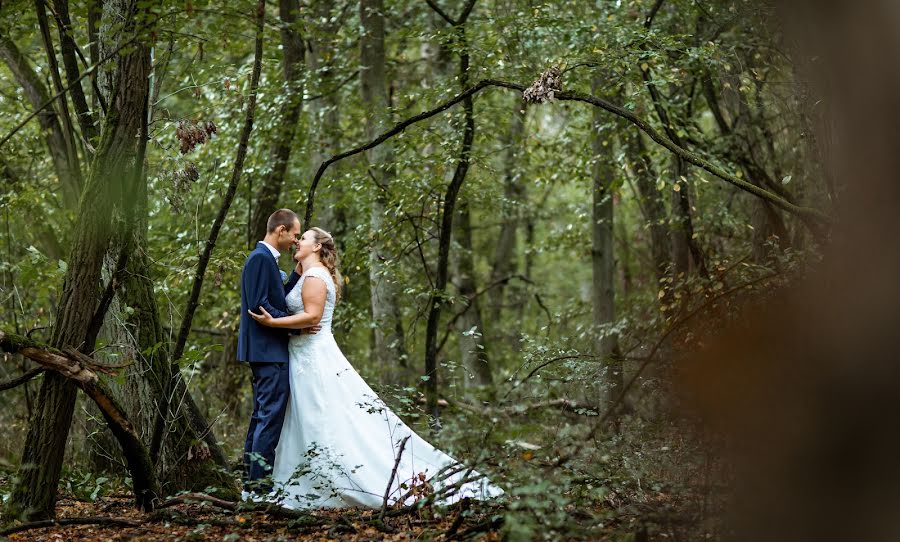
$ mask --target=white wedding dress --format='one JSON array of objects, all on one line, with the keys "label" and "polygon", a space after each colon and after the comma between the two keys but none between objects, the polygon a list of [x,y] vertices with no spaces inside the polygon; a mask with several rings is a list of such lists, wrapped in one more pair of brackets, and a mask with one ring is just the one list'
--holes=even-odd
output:
[{"label": "white wedding dress", "polygon": [[[288,310],[295,314],[304,310],[301,294],[302,284],[308,279],[324,281],[328,290],[319,333],[290,337],[290,398],[276,454],[273,476],[277,501],[287,508],[306,508],[381,507],[390,479],[389,504],[413,502],[417,497],[410,492],[413,486],[422,488],[422,478],[431,479],[436,473],[445,480],[432,483],[435,490],[450,487],[449,496],[439,502],[450,503],[465,497],[486,499],[502,495],[503,491],[477,472],[460,464],[422,439],[397,417],[365,382],[344,356],[336,343],[331,329],[335,300],[335,284],[326,268],[317,267],[306,270],[286,298]],[[392,474],[401,442],[408,436],[396,473]],[[464,478],[468,480],[455,491],[451,487]]]}]

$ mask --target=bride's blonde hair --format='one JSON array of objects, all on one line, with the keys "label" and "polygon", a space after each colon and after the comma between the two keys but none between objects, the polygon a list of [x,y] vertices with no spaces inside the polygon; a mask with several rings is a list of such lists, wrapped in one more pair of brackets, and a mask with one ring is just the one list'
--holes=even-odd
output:
[{"label": "bride's blonde hair", "polygon": [[319,253],[321,261],[329,271],[335,286],[336,302],[340,299],[342,282],[342,277],[338,269],[338,256],[334,240],[330,233],[318,227],[311,227],[310,231],[314,232],[315,236],[314,242],[321,245]]}]

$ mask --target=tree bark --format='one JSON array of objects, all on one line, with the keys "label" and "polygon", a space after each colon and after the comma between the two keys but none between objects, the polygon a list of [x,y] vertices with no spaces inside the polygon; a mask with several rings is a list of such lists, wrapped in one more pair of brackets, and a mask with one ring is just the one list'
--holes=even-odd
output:
[{"label": "tree bark", "polygon": [[[326,0],[315,0],[312,4],[314,30],[311,38],[307,40],[307,69],[310,76],[311,93],[321,97],[308,102],[309,122],[310,128],[307,146],[309,150],[311,168],[309,172],[311,179],[320,164],[339,150],[340,140],[340,95],[337,91],[337,86],[335,65],[337,60],[333,52],[338,46],[334,38],[341,25],[341,20],[333,15],[334,4]],[[346,209],[342,202],[344,190],[342,183],[332,183],[321,212],[317,224],[333,234],[340,245],[348,227]],[[350,294],[351,285],[345,285],[344,297]],[[336,179],[340,170],[336,168],[331,176]]]},{"label": "tree bark", "polygon": [[[382,373],[388,382],[399,380],[407,371],[407,357],[398,296],[398,288],[388,263],[392,258],[394,236],[384,230],[384,217],[387,211],[387,192],[394,174],[393,163],[393,146],[389,141],[368,151],[369,172],[378,187],[371,207],[369,224],[372,243],[369,262],[370,266],[371,309],[374,327],[374,357],[382,368]],[[360,39],[360,80],[362,99],[368,105],[370,113],[366,118],[366,135],[372,139],[390,127],[391,116],[386,73],[385,44],[385,22],[383,0],[360,0],[360,17],[363,34]]]},{"label": "tree bark", "polygon": [[58,96],[57,103],[59,107],[59,115],[63,128],[63,136],[69,160],[72,168],[80,173],[80,168],[78,156],[75,145],[75,136],[66,96],[60,75],[58,64],[43,0],[35,0],[35,5],[38,23],[47,56],[49,70],[54,87]]},{"label": "tree bark", "polygon": [[[58,116],[52,108],[48,107],[41,110],[37,117],[56,174],[59,179],[64,202],[67,207],[73,209],[77,207],[82,188],[82,182],[80,172],[70,159],[65,139]],[[36,110],[44,106],[51,96],[28,60],[5,34],[0,34],[0,56],[8,66],[32,107]]]},{"label": "tree bark", "polygon": [[[115,81],[118,88],[106,119],[102,137],[81,201],[58,310],[50,344],[57,348],[71,346],[82,348],[94,316],[104,256],[112,236],[111,217],[135,182],[135,177],[142,164],[135,164],[147,141],[136,137],[145,127],[149,93],[148,77],[150,70],[149,47],[144,39],[138,39],[120,58],[115,69]],[[23,514],[30,519],[43,519],[53,517],[56,491],[76,396],[75,385],[59,374],[48,374],[43,382],[37,407],[26,438],[18,480],[11,495],[8,513],[14,516]],[[135,9],[127,9],[124,30],[134,31]]]},{"label": "tree bark", "polygon": [[279,113],[280,123],[274,135],[274,140],[270,150],[269,169],[256,193],[254,210],[248,232],[248,247],[253,248],[257,241],[265,237],[268,216],[277,209],[297,130],[298,121],[302,108],[303,89],[302,85],[305,48],[302,37],[297,30],[298,0],[279,0],[280,29],[282,44],[282,59],[284,88],[283,93],[284,99]]},{"label": "tree bark", "polygon": [[468,303],[459,318],[458,337],[460,355],[464,371],[463,383],[465,388],[477,388],[491,385],[493,381],[480,305],[477,293],[473,255],[472,231],[468,204],[462,202],[456,216],[459,244],[459,252],[454,259],[456,280],[459,294]]},{"label": "tree bark", "polygon": [[82,356],[72,357],[56,350],[36,343],[25,337],[0,332],[0,349],[13,353],[19,352],[37,362],[45,369],[52,369],[51,373],[61,377],[78,386],[95,402],[120,445],[133,481],[134,492],[137,506],[144,511],[152,511],[160,495],[158,484],[148,452],[127,416],[125,412],[92,367],[84,363],[90,359]]},{"label": "tree bark", "polygon": [[502,222],[493,257],[491,276],[491,283],[496,285],[489,292],[488,321],[498,323],[505,301],[505,293],[507,284],[504,279],[514,274],[518,266],[517,258],[518,234],[522,219],[522,209],[526,199],[526,186],[521,177],[522,166],[520,162],[523,148],[526,113],[526,105],[517,97],[513,103],[511,122],[505,143],[507,148],[504,157],[504,182],[503,199],[501,203]]},{"label": "tree bark", "polygon": [[[138,223],[134,233],[134,252],[129,259],[128,270],[120,293],[123,303],[135,310],[128,319],[133,336],[136,364],[130,368],[127,389],[133,392],[132,397],[138,398],[130,412],[132,418],[141,417],[144,439],[148,445],[164,490],[168,494],[180,491],[201,491],[210,486],[232,491],[232,496],[237,496],[237,487],[228,473],[230,465],[202,415],[197,422],[195,411],[199,413],[191,395],[186,388],[178,365],[170,362],[167,336],[162,328],[152,280],[146,271],[152,267],[146,252],[148,220],[147,179],[143,176],[140,188],[136,191]],[[152,430],[156,412],[170,401],[166,394],[171,393],[167,385],[174,382],[174,398],[165,434],[161,434],[153,451]]]},{"label": "tree bark", "polygon": [[[598,403],[608,405],[620,394],[623,382],[623,371],[621,359],[618,355],[618,336],[607,329],[615,322],[615,292],[614,221],[615,159],[611,134],[603,127],[604,115],[596,108],[593,113],[592,140],[592,272],[592,315],[595,335],[594,354],[602,361],[604,370],[598,381]],[[595,95],[601,91],[603,79],[595,75],[592,82]]]},{"label": "tree bark", "polygon": [[53,8],[55,13],[60,41],[60,49],[67,80],[71,86],[68,92],[71,97],[83,137],[93,146],[97,135],[95,120],[90,110],[82,87],[80,83],[71,84],[81,76],[76,57],[77,51],[77,46],[73,36],[73,31],[68,8],[68,0],[53,0]]},{"label": "tree bark", "polygon": [[[448,265],[457,197],[468,172],[475,128],[473,99],[471,94],[463,99],[464,117],[465,121],[456,168],[444,195],[438,244],[438,259],[436,263],[434,288],[429,303],[428,319],[426,325],[424,377],[425,377],[426,405],[429,413],[436,421],[439,416],[438,402],[437,333],[443,306],[446,301],[446,288],[448,280]],[[458,21],[452,21],[456,31],[460,53],[458,79],[462,91],[468,87],[469,63],[469,52],[464,24],[474,2],[470,2]]]},{"label": "tree bark", "polygon": [[673,186],[680,187],[680,190],[671,190],[670,196],[672,215],[670,234],[670,241],[674,275],[687,276],[691,271],[691,252],[690,241],[693,234],[693,227],[687,183],[682,181],[682,177],[686,178],[687,169],[683,160],[674,155],[671,160],[671,174],[673,178]]},{"label": "tree bark", "polygon": [[667,277],[671,260],[665,207],[660,194],[656,187],[657,174],[653,166],[653,162],[645,146],[640,133],[635,133],[631,141],[633,151],[637,157],[635,172],[636,183],[639,194],[641,206],[647,223],[650,236],[649,243],[657,284],[661,285],[663,279]]}]

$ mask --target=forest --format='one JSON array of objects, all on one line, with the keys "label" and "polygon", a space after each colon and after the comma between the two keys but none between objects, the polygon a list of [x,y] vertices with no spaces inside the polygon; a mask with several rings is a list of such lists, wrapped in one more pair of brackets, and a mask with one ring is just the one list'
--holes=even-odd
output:
[{"label": "forest", "polygon": [[[891,2],[728,0],[83,0],[3,0],[0,4],[0,423],[0,540],[655,540],[897,540],[897,423],[885,417],[900,394],[896,347],[900,290],[900,187],[897,183],[900,100],[900,20]],[[256,375],[241,356],[242,299],[251,252],[273,233],[269,216],[282,207],[296,212],[302,233],[320,227],[334,243],[341,280],[328,335],[382,403],[418,435],[459,462],[455,472],[483,473],[503,494],[492,499],[452,498],[461,485],[432,471],[417,472],[399,486],[408,493],[388,498],[408,439],[393,442],[394,469],[377,506],[298,509],[244,495],[247,428],[258,404]],[[284,280],[294,267],[293,249],[276,260]],[[308,414],[307,427],[330,422]]]}]

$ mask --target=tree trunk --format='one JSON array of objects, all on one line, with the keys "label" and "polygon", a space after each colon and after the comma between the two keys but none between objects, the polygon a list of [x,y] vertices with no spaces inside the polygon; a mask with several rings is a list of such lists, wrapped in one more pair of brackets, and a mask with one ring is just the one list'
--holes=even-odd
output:
[{"label": "tree trunk", "polygon": [[662,279],[666,278],[671,261],[667,228],[665,206],[660,193],[656,187],[657,175],[651,158],[640,133],[635,133],[631,141],[632,147],[638,158],[635,169],[636,184],[640,197],[641,207],[647,222],[650,236],[649,243],[657,285],[662,286]]},{"label": "tree trunk", "polygon": [[[141,165],[135,163],[142,154],[147,140],[134,137],[145,127],[149,92],[150,54],[146,42],[139,38],[120,58],[115,70],[115,81],[119,88],[105,121],[103,135],[81,201],[58,310],[50,344],[58,349],[68,346],[82,348],[96,311],[103,259],[112,236],[111,221],[115,209],[132,187]],[[43,382],[37,407],[26,438],[18,480],[11,495],[8,511],[12,516],[24,515],[30,519],[43,519],[53,517],[56,492],[76,397],[75,385],[59,374],[48,374]],[[133,16],[125,20],[125,31],[133,31],[135,22],[134,9],[123,11]]]},{"label": "tree trunk", "polygon": [[96,124],[87,102],[81,83],[71,84],[80,77],[76,54],[76,43],[73,36],[73,31],[68,8],[68,0],[53,0],[53,8],[55,13],[60,41],[60,50],[66,74],[67,81],[71,86],[68,92],[71,97],[83,138],[92,145],[96,143],[95,138],[97,137]]},{"label": "tree trunk", "polygon": [[[375,359],[383,369],[382,373],[388,381],[397,381],[399,374],[407,372],[407,357],[398,301],[398,287],[393,277],[393,272],[387,264],[392,258],[394,236],[384,230],[384,218],[387,211],[387,191],[393,176],[393,145],[389,140],[367,152],[370,174],[378,186],[370,213],[370,234],[372,241],[370,256],[371,307],[374,326]],[[360,17],[363,34],[360,39],[360,81],[362,98],[369,108],[370,113],[366,118],[366,135],[371,139],[390,128],[390,105],[386,75],[384,36],[384,13],[383,0],[360,0]]]},{"label": "tree trunk", "polygon": [[[307,42],[307,70],[311,77],[310,86],[310,93],[320,97],[308,102],[310,125],[308,144],[310,160],[310,179],[314,175],[321,163],[338,152],[340,143],[340,95],[338,91],[334,67],[337,59],[333,53],[339,45],[333,40],[341,25],[341,20],[333,15],[334,3],[324,0],[316,0],[312,3],[314,34]],[[330,232],[340,244],[348,228],[346,210],[343,204],[343,185],[339,183],[331,183],[323,198],[324,204],[320,206],[321,210],[317,224]],[[341,164],[334,165],[328,176],[333,179],[339,177]],[[345,285],[344,295],[350,294]]]},{"label": "tree trunk", "polygon": [[[457,197],[468,172],[475,128],[473,100],[471,94],[462,99],[465,120],[457,162],[453,177],[448,186],[444,195],[439,236],[438,258],[436,263],[434,287],[429,303],[425,342],[425,365],[424,369],[426,402],[428,412],[436,421],[439,415],[438,402],[438,384],[439,376],[437,364],[438,345],[437,333],[445,298],[445,293],[448,280],[448,265]],[[458,79],[461,89],[465,90],[468,86],[469,64],[469,53],[465,29],[465,19],[469,11],[453,26],[457,33],[458,44],[460,53]]]},{"label": "tree trunk", "polygon": [[458,292],[468,303],[459,319],[457,329],[462,332],[458,336],[460,355],[465,373],[463,381],[465,388],[489,386],[492,384],[491,368],[484,336],[484,329],[479,301],[475,296],[477,292],[473,256],[472,232],[468,204],[462,203],[456,215],[457,224],[456,229],[459,240],[460,250],[454,259]]},{"label": "tree trunk", "polygon": [[59,116],[63,129],[63,139],[66,146],[67,155],[70,161],[70,167],[80,173],[79,159],[75,144],[75,135],[71,117],[69,111],[65,88],[62,82],[45,8],[44,0],[35,0],[36,13],[39,27],[48,61],[48,68],[54,88],[58,97],[55,101],[59,108]]},{"label": "tree trunk", "polygon": [[186,388],[178,366],[171,363],[169,357],[168,338],[163,330],[152,281],[147,272],[152,266],[146,253],[148,220],[147,180],[145,176],[135,194],[138,201],[135,210],[138,219],[133,245],[135,249],[128,262],[128,269],[120,294],[125,305],[135,309],[128,320],[135,342],[136,364],[130,368],[126,389],[131,392],[133,407],[129,412],[131,419],[140,419],[144,441],[150,448],[153,423],[158,408],[165,403],[166,384],[174,379],[182,384],[175,383],[176,402],[171,407],[172,418],[167,422],[167,434],[162,436],[162,446],[155,461],[159,478],[167,494],[182,491],[201,491],[210,486],[232,491],[235,496],[237,489],[233,480],[228,473],[229,465],[214,436],[211,443],[203,441],[209,429],[204,418],[197,422],[191,410],[196,408],[191,395]]},{"label": "tree trunk", "polygon": [[690,273],[691,266],[690,247],[690,238],[693,233],[693,227],[688,196],[687,183],[680,180],[686,172],[686,165],[680,157],[671,156],[672,163],[671,168],[673,179],[673,186],[678,186],[679,190],[672,190],[670,195],[672,214],[672,227],[670,231],[670,239],[674,274],[686,276]]},{"label": "tree trunk", "polygon": [[265,237],[268,216],[277,209],[288,164],[294,144],[296,129],[302,108],[303,91],[302,86],[304,53],[305,49],[303,40],[296,28],[297,24],[298,0],[279,0],[279,13],[281,21],[282,57],[284,84],[284,98],[279,115],[281,121],[274,135],[274,140],[270,153],[270,169],[256,192],[254,212],[248,230],[248,247],[253,248],[257,241]]},{"label": "tree trunk", "polygon": [[[593,114],[592,156],[593,160],[592,177],[592,313],[595,336],[594,353],[602,363],[604,370],[598,381],[599,403],[608,405],[618,397],[623,385],[622,363],[618,355],[618,337],[608,329],[615,321],[615,296],[614,215],[613,194],[615,187],[615,159],[611,135],[603,126],[605,114],[595,107]],[[598,94],[602,87],[601,78],[595,75],[593,82],[593,93]]]},{"label": "tree trunk", "polygon": [[[82,188],[81,174],[74,162],[69,156],[65,139],[59,118],[51,106],[42,110],[37,116],[48,151],[60,184],[64,202],[67,208],[73,209],[77,207]],[[48,91],[28,60],[5,34],[0,34],[0,56],[8,66],[32,107],[38,110],[50,97]]]},{"label": "tree trunk", "polygon": [[526,113],[526,105],[517,97],[514,104],[509,130],[505,144],[507,146],[504,158],[504,187],[501,207],[502,223],[493,258],[491,277],[492,289],[488,292],[489,298],[488,320],[493,323],[498,322],[505,302],[506,279],[516,272],[517,266],[518,231],[521,224],[522,207],[526,202],[526,186],[521,177],[522,166],[520,163],[523,147]]}]

